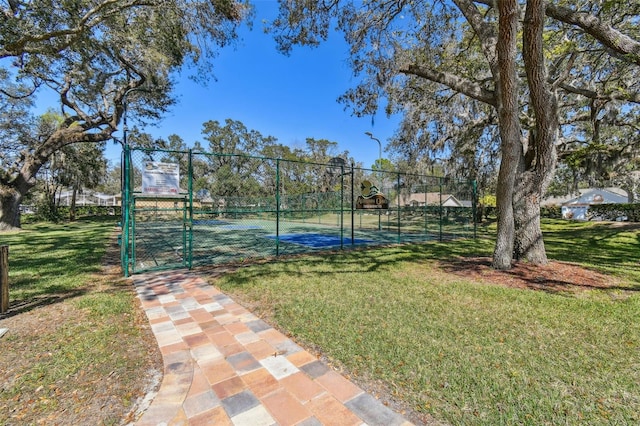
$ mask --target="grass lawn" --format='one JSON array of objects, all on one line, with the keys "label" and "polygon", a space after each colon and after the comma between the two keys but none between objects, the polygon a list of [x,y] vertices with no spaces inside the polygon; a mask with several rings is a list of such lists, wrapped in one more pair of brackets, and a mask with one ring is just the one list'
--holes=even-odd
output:
[{"label": "grass lawn", "polygon": [[0,339],[0,424],[119,424],[129,416],[136,400],[145,394],[154,368],[160,362],[157,347],[130,283],[121,278],[119,267],[109,272],[101,266],[110,243],[117,247],[109,237],[115,229],[115,220],[111,217],[102,221],[80,221],[68,224],[44,223],[26,226],[19,232],[0,234],[0,244],[9,246],[10,305],[9,316],[0,317],[0,327],[10,330]]},{"label": "grass lawn", "polygon": [[[453,424],[640,424],[640,237],[638,226],[547,221],[543,225],[548,253],[551,259],[574,262],[610,275],[618,283],[610,289],[573,292],[549,292],[518,289],[476,281],[446,272],[441,263],[460,256],[490,256],[494,244],[490,238],[441,244],[410,245],[298,258],[244,268],[212,282],[237,300],[243,302],[308,347],[315,348],[364,387],[404,403],[416,420],[431,418]],[[485,235],[495,234],[490,228]]]},{"label": "grass lawn", "polygon": [[[273,263],[248,266],[211,282],[335,364],[370,392],[399,401],[417,423],[431,419],[452,424],[640,424],[640,227],[627,224],[603,224],[548,221],[544,223],[547,252],[552,259],[574,262],[609,275],[616,285],[606,289],[572,292],[522,290],[480,281],[442,266],[459,257],[491,256],[495,227],[481,228],[478,240],[408,245],[294,258]],[[0,235],[0,244],[10,245],[11,316],[0,319],[0,328],[10,328],[0,340],[0,424],[117,424],[134,418],[131,410],[161,363],[155,341],[129,282],[120,278],[118,269],[106,270],[100,265],[108,252],[117,248],[109,237],[114,230],[113,217],[102,221],[29,225],[21,232]]]}]

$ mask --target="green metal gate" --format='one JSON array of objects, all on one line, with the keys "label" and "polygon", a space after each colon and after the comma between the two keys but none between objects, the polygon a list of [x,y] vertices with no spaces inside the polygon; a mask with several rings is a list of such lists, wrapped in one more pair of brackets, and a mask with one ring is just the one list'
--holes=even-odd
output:
[{"label": "green metal gate", "polygon": [[[146,190],[143,186],[144,165],[155,163],[154,154],[164,156],[170,154],[189,157],[188,153],[175,151],[135,150],[125,147],[122,158],[123,171],[122,178],[122,233],[121,260],[125,277],[132,273],[150,270],[188,268],[192,268],[192,252],[193,236],[192,215],[193,209],[190,183],[186,189],[181,188],[178,180],[177,190],[157,193]],[[143,153],[138,159],[133,153]],[[187,184],[191,181],[187,172]]]},{"label": "green metal gate", "polygon": [[168,197],[164,198],[134,195],[132,201],[132,236],[131,265],[140,270],[151,269],[171,269],[191,267],[193,235],[190,214],[192,210],[187,197]]}]

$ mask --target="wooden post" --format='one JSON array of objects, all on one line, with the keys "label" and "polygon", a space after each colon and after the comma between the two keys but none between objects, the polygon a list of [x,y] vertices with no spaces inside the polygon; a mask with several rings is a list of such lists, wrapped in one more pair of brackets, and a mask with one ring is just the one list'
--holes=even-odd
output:
[{"label": "wooden post", "polygon": [[9,261],[8,263],[9,247],[6,245],[2,245],[0,248],[0,313],[6,313],[9,308],[9,281],[8,277]]}]

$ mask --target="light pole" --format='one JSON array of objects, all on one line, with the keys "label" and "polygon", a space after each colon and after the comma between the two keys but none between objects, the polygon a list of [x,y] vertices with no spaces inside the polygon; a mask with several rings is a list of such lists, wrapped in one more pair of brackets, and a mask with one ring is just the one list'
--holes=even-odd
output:
[{"label": "light pole", "polygon": [[372,140],[374,140],[378,143],[379,147],[379,165],[378,163],[379,171],[382,165],[381,162],[382,156],[382,152],[381,143],[379,139],[373,136],[374,135],[370,132],[365,132],[365,135],[369,136]]},{"label": "light pole", "polygon": [[[381,143],[379,139],[373,136],[374,135],[370,132],[365,132],[365,135],[369,136],[372,140],[374,140],[378,143],[379,147],[378,168],[379,173],[379,177],[380,183],[379,181],[380,188],[378,189],[382,190],[382,170],[381,172],[382,164],[382,152]],[[379,220],[378,227],[379,232],[381,229],[381,213],[382,212],[378,211]]]}]

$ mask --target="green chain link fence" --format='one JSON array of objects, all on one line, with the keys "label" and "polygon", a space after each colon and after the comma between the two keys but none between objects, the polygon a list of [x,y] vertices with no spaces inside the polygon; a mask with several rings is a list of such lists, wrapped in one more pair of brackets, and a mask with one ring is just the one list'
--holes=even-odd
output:
[{"label": "green chain link fence", "polygon": [[366,246],[475,237],[476,231],[474,217],[476,194],[475,182],[415,174],[376,171],[354,167],[337,158],[324,164],[240,155],[211,154],[198,152],[136,149],[125,148],[122,161],[123,167],[121,261],[125,275],[156,269],[190,268],[196,265],[232,263],[253,259]]}]

